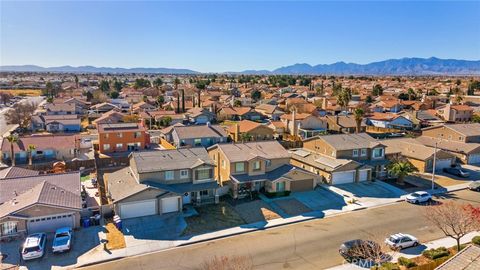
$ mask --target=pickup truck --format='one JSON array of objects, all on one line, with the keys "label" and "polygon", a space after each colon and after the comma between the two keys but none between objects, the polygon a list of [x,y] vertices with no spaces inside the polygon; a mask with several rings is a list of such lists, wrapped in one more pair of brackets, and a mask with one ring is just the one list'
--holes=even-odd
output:
[{"label": "pickup truck", "polygon": [[59,253],[68,251],[71,249],[72,235],[72,228],[68,227],[64,227],[56,230],[53,242],[52,249],[53,253]]}]

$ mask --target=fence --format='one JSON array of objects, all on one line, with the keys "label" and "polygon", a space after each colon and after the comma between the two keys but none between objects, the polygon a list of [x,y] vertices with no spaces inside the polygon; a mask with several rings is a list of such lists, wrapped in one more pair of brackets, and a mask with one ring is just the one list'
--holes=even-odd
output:
[{"label": "fence", "polygon": [[[65,167],[67,171],[77,171],[81,169],[79,168],[90,169],[94,169],[95,167],[95,163],[93,159],[89,159],[91,160],[81,160],[65,161]],[[53,164],[59,161],[55,160],[53,161],[46,162],[40,163],[35,163],[31,165],[23,164],[19,164],[18,166],[25,168],[26,168],[39,171],[49,171],[53,169]]]},{"label": "fence", "polygon": [[450,258],[452,256],[447,256],[445,257],[439,258],[432,261],[426,264],[421,265],[409,268],[407,269],[410,270],[435,270],[435,268],[439,266]]}]

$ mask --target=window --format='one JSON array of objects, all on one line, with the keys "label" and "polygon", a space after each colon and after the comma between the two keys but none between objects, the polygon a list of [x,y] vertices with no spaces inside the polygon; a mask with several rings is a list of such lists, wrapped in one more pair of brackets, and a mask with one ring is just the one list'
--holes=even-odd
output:
[{"label": "window", "polygon": [[109,138],[109,134],[108,133],[104,135],[104,138],[108,139]]},{"label": "window", "polygon": [[256,171],[261,169],[261,166],[260,161],[255,161],[253,164],[253,170]]},{"label": "window", "polygon": [[238,162],[236,163],[235,164],[235,171],[238,172],[244,172],[245,168],[244,167],[244,163],[242,162]]},{"label": "window", "polygon": [[202,144],[201,143],[201,139],[194,139],[194,146],[201,146]]},{"label": "window", "polygon": [[173,180],[174,178],[174,171],[165,171],[165,180]]},{"label": "window", "polygon": [[463,138],[462,135],[461,137],[460,135],[459,140],[461,140],[462,142]]},{"label": "window", "polygon": [[226,167],[226,161],[224,160],[221,161],[222,165],[222,168],[225,169]]},{"label": "window", "polygon": [[134,134],[134,138],[140,138],[141,136],[141,132],[135,132]]},{"label": "window", "polygon": [[116,145],[116,149],[122,149],[123,148],[123,144],[121,143],[117,143]]},{"label": "window", "polygon": [[110,150],[110,144],[104,144],[103,146],[104,150]]},{"label": "window", "polygon": [[201,190],[200,192],[200,196],[208,196],[209,193],[208,190]]},{"label": "window", "polygon": [[361,149],[361,156],[363,157],[367,155],[367,149]]},{"label": "window", "polygon": [[0,234],[1,236],[15,234],[17,231],[17,222],[7,221],[9,222],[7,222],[0,224]]},{"label": "window", "polygon": [[119,132],[121,133],[117,133],[117,136],[118,138],[122,138],[123,137],[123,133]]},{"label": "window", "polygon": [[199,180],[211,179],[212,177],[212,170],[209,168],[201,168],[196,170],[196,179]]},{"label": "window", "polygon": [[353,157],[358,157],[359,153],[358,154],[358,149],[354,149],[353,152]]},{"label": "window", "polygon": [[265,164],[266,162],[266,167],[270,167],[271,165],[271,160],[266,160]]},{"label": "window", "polygon": [[189,170],[181,170],[180,173],[180,177],[183,179],[188,178],[188,174],[189,176],[188,171]]},{"label": "window", "polygon": [[384,151],[384,149],[382,148],[377,148],[373,149],[373,158],[379,158],[383,157]]}]

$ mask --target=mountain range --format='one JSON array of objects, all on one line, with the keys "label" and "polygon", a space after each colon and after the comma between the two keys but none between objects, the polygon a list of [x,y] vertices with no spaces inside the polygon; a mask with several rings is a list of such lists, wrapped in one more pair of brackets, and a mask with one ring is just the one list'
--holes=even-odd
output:
[{"label": "mountain range", "polygon": [[[331,75],[480,75],[480,60],[471,60],[441,59],[434,57],[429,58],[410,58],[392,59],[366,64],[362,64],[339,62],[331,64],[321,64],[312,66],[304,63],[281,67],[273,70],[247,70],[239,72],[223,72],[230,74],[237,74],[294,75],[307,74],[316,75],[320,74]],[[160,68],[146,68],[142,67],[134,68],[120,68],[104,67],[84,66],[74,67],[70,66],[50,67],[43,67],[32,65],[17,65],[15,66],[0,66],[0,71],[29,72],[54,72],[77,73],[145,73],[168,74],[201,74],[201,72],[188,69]]]}]

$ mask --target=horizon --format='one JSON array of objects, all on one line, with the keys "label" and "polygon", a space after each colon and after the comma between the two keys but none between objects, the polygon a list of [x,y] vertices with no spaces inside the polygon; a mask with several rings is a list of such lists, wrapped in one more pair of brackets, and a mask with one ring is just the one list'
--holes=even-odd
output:
[{"label": "horizon", "polygon": [[392,59],[417,58],[463,59],[473,61],[480,58],[480,27],[475,19],[480,9],[480,2],[257,2],[120,2],[20,2],[2,1],[0,65],[36,65],[44,67],[72,66],[117,67],[121,68],[156,67],[187,69],[205,73],[238,72],[249,70],[270,70],[301,63],[307,63],[312,66],[339,62],[365,64]]}]

